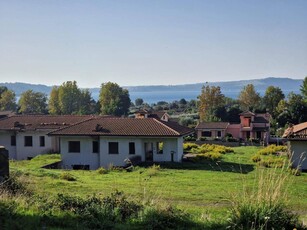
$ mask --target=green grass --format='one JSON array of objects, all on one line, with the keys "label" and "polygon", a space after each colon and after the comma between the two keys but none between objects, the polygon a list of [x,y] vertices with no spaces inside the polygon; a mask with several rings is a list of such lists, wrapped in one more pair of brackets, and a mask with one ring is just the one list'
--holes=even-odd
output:
[{"label": "green grass", "polygon": [[[243,189],[243,185],[252,188],[255,186],[255,181],[257,170],[273,170],[268,168],[264,168],[258,169],[251,158],[259,149],[259,147],[236,147],[234,153],[228,153],[224,155],[222,161],[210,161],[203,163],[184,163],[180,164],[170,163],[160,165],[160,169],[155,171],[154,175],[149,171],[153,168],[139,167],[133,172],[120,171],[112,170],[106,174],[101,174],[96,171],[68,171],[75,181],[64,180],[62,176],[64,170],[44,169],[40,167],[60,160],[60,156],[57,154],[38,156],[30,161],[10,161],[11,173],[19,172],[27,183],[29,188],[37,195],[47,198],[54,198],[60,193],[71,195],[77,195],[84,198],[90,195],[97,194],[103,196],[107,196],[116,190],[124,192],[129,198],[143,202],[152,202],[158,204],[171,204],[193,215],[198,218],[200,217],[217,220],[221,222],[226,221],[225,216],[227,216],[231,204],[230,200]],[[307,222],[307,174],[302,172],[301,176],[291,176],[288,182],[289,190],[288,198],[289,207],[294,211],[300,214],[301,218]]]}]

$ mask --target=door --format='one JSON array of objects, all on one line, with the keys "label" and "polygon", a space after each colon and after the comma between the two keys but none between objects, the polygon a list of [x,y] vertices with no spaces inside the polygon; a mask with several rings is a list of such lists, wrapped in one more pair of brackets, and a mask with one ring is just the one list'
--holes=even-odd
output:
[{"label": "door", "polygon": [[153,143],[147,142],[146,142],[144,147],[145,151],[145,161],[147,161],[152,162],[153,160]]}]

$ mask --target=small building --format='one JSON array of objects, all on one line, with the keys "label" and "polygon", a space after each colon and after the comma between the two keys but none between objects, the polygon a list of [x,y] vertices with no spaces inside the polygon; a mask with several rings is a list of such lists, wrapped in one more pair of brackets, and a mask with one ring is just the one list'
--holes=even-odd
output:
[{"label": "small building", "polygon": [[80,168],[96,169],[102,166],[106,167],[111,164],[117,166],[125,166],[125,159],[137,156],[141,158],[141,161],[148,162],[181,162],[183,153],[183,137],[194,133],[194,130],[180,125],[173,122],[167,122],[152,118],[114,118],[94,117],[90,119],[49,133],[49,137],[56,137],[60,138],[60,150],[62,158],[62,164],[64,168]]},{"label": "small building", "polygon": [[140,109],[142,110],[139,110],[134,113],[134,117],[137,118],[155,118],[166,122],[170,120],[170,116],[167,112],[163,111],[153,111],[145,109]]},{"label": "small building", "polygon": [[213,138],[221,138],[225,137],[227,128],[230,124],[227,122],[201,122],[195,127],[197,134],[197,138],[198,136],[200,140],[200,137]]}]

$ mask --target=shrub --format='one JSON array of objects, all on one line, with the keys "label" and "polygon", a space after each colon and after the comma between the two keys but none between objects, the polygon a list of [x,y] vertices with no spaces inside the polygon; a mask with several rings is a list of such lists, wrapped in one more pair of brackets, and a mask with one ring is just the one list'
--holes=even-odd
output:
[{"label": "shrub", "polygon": [[60,175],[60,179],[66,180],[69,181],[76,181],[76,178],[68,172],[62,172]]},{"label": "shrub", "polygon": [[252,161],[255,162],[260,162],[261,161],[261,157],[260,154],[254,154],[256,155],[252,156]]},{"label": "shrub", "polygon": [[190,159],[194,162],[201,162],[207,160],[211,160],[216,161],[222,159],[222,154],[217,152],[205,152],[207,153],[198,154],[194,155],[196,156]]},{"label": "shrub", "polygon": [[160,169],[160,165],[153,164],[152,166],[147,169],[147,174],[150,176],[156,176],[159,172],[161,168]]},{"label": "shrub", "polygon": [[98,172],[96,173],[103,174],[107,174],[108,172],[108,170],[103,167],[98,168],[96,171]]},{"label": "shrub", "polygon": [[208,139],[205,137],[200,137],[199,140],[202,141],[206,141]]},{"label": "shrub", "polygon": [[286,159],[278,157],[266,157],[268,158],[260,159],[262,160],[258,162],[258,165],[261,166],[269,168],[275,168],[273,167],[279,168],[283,168],[286,164]]},{"label": "shrub", "polygon": [[235,151],[232,148],[220,145],[208,144],[203,144],[199,149],[198,153],[199,152],[200,153],[213,152],[211,151],[217,152],[223,154],[227,153],[231,153]]},{"label": "shrub", "polygon": [[190,151],[190,150],[195,148],[196,149],[200,146],[198,145],[197,144],[188,142],[189,143],[184,143],[183,146],[184,151]]},{"label": "shrub", "polygon": [[285,146],[278,146],[274,145],[270,145],[258,151],[258,154],[263,155],[278,155],[279,152],[285,152],[287,151],[287,147]]},{"label": "shrub", "polygon": [[23,182],[21,182],[18,174],[16,173],[12,173],[9,178],[8,178],[4,181],[0,183],[0,192],[5,193],[9,195],[25,194],[29,194],[31,192],[24,186]]}]

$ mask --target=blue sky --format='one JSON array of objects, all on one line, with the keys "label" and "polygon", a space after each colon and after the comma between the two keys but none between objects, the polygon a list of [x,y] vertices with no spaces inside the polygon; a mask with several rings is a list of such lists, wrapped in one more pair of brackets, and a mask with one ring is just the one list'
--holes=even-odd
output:
[{"label": "blue sky", "polygon": [[107,1],[99,0],[80,1],[76,0],[46,0],[28,1],[0,0],[0,82],[23,82],[52,85],[58,85],[65,81],[76,80],[80,87],[99,87],[101,83],[109,81],[116,82],[122,86],[141,85],[158,85],[163,84],[172,85],[188,83],[253,79],[268,77],[287,77],[301,79],[307,75],[307,1],[301,0],[195,0],[111,0]]}]

